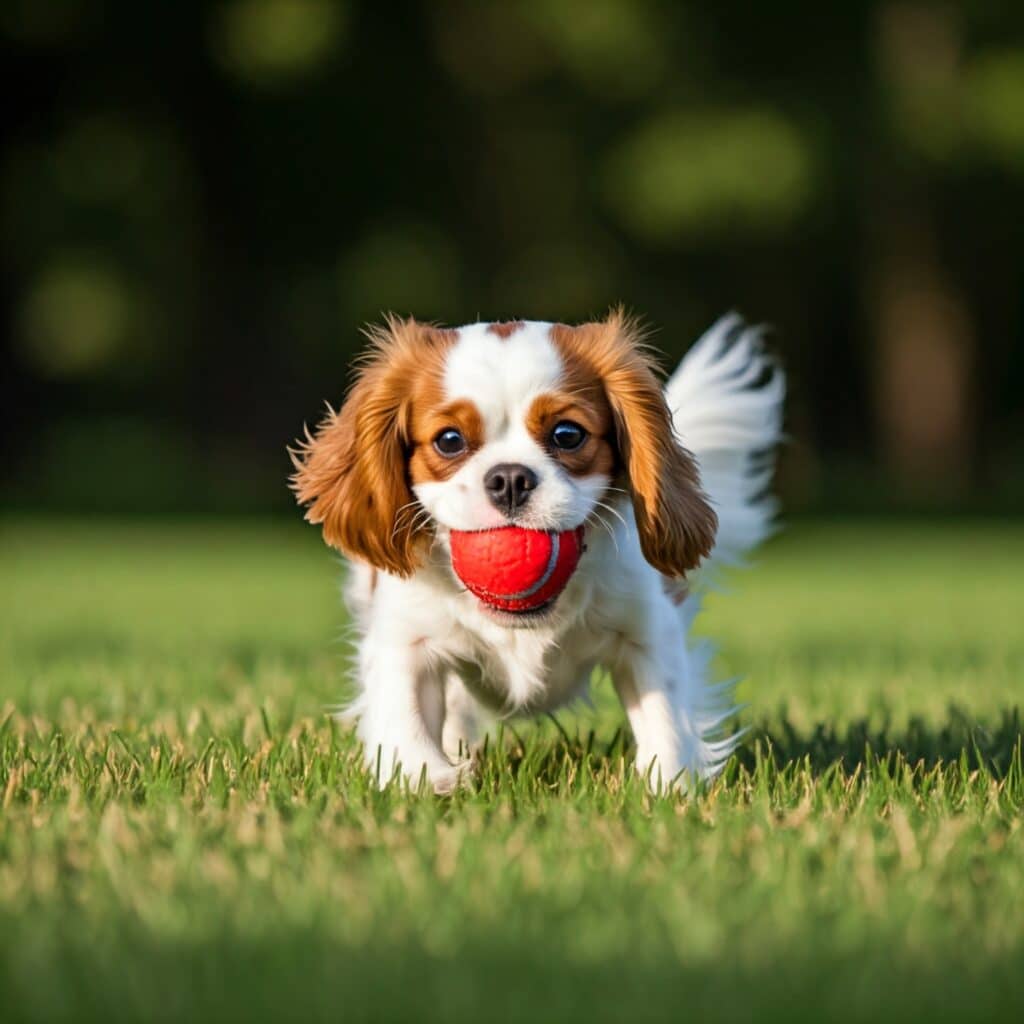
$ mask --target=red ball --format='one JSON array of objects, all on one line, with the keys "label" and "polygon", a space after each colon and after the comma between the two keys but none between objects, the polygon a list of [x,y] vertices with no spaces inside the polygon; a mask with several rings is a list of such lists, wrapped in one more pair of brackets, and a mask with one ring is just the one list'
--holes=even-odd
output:
[{"label": "red ball", "polygon": [[583,527],[561,532],[552,532],[510,526],[484,531],[452,531],[450,538],[453,570],[471,592],[491,607],[513,612],[535,610],[548,603],[561,593],[575,570],[583,550]]}]

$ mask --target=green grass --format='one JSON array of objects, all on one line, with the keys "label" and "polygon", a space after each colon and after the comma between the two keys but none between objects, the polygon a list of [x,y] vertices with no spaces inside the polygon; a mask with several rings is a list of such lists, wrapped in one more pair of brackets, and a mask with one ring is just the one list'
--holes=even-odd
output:
[{"label": "green grass", "polygon": [[1024,796],[1019,709],[1024,679],[1024,527],[1013,525],[796,526],[766,549],[755,571],[732,576],[733,593],[712,599],[701,628],[722,641],[721,674],[743,673],[751,736],[722,779],[696,798],[652,800],[624,769],[629,753],[607,680],[599,681],[596,707],[552,722],[518,723],[490,743],[477,789],[447,799],[368,786],[351,739],[333,728],[323,710],[346,694],[337,564],[308,529],[279,527],[8,523],[3,527],[0,662],[0,1018],[17,1019],[646,1020],[972,1019],[1016,1016],[1024,997]]}]

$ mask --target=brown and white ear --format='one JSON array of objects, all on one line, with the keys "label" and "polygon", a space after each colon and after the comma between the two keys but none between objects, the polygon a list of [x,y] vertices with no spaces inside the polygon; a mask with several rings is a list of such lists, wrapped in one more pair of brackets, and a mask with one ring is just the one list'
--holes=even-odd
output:
[{"label": "brown and white ear", "polygon": [[698,565],[713,547],[718,524],[716,516],[700,486],[699,473],[694,457],[684,449],[674,434],[671,415],[652,359],[643,350],[639,329],[618,310],[600,325],[600,339],[591,352],[601,355],[599,367],[614,419],[617,444],[631,497],[642,550],[648,562],[667,576],[681,576]]},{"label": "brown and white ear", "polygon": [[389,320],[386,327],[370,332],[373,351],[339,412],[330,411],[314,432],[289,451],[296,470],[290,482],[300,504],[307,506],[306,520],[321,525],[326,543],[381,570],[403,576],[412,574],[417,566],[426,528],[417,525],[416,506],[408,481],[407,460],[409,441],[412,369],[419,344],[431,344],[431,330],[410,321]]}]

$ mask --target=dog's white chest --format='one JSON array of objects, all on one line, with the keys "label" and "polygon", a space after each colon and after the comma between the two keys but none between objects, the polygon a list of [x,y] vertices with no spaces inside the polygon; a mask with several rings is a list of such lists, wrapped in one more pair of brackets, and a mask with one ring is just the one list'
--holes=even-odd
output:
[{"label": "dog's white chest", "polygon": [[489,642],[479,637],[467,638],[470,647],[455,659],[456,670],[469,690],[482,702],[496,710],[508,713],[552,710],[581,695],[585,690],[595,666],[608,656],[608,639],[581,623],[555,636],[546,632],[526,630],[507,631],[497,642]]}]

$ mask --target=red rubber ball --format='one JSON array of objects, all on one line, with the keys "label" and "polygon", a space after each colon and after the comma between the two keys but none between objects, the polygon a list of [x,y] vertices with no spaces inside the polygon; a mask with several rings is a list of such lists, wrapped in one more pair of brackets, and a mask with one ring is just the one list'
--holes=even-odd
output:
[{"label": "red rubber ball", "polygon": [[539,609],[559,595],[574,573],[583,550],[583,527],[561,532],[550,532],[509,526],[485,531],[452,531],[450,541],[453,570],[471,592],[491,607],[513,612]]}]

